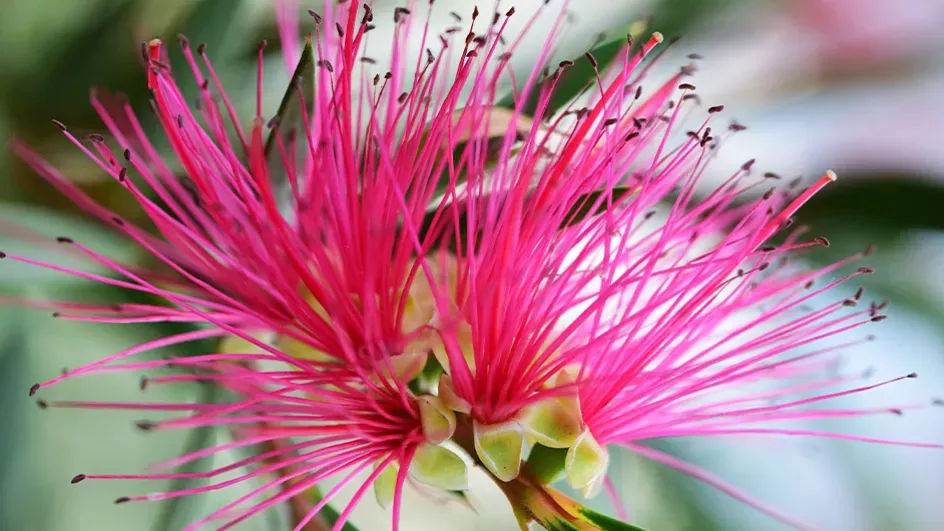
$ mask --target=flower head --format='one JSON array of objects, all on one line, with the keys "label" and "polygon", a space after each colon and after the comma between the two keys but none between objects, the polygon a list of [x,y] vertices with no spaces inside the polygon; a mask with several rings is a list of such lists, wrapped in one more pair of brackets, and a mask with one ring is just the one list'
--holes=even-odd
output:
[{"label": "flower head", "polygon": [[[848,262],[809,272],[785,258],[826,240],[804,240],[798,229],[771,245],[805,201],[834,179],[831,171],[805,190],[772,191],[752,203],[741,198],[757,185],[748,162],[716,191],[701,197],[694,188],[717,146],[742,126],[713,131],[708,119],[677,143],[672,134],[695,103],[687,69],[646,91],[642,61],[663,38],[657,33],[637,47],[626,43],[606,71],[588,54],[596,79],[582,99],[557,113],[550,108],[572,63],[566,60],[551,72],[537,67],[522,81],[507,72],[514,45],[501,37],[514,9],[485,18],[476,8],[461,37],[451,30],[437,39],[410,9],[396,8],[391,63],[382,68],[362,53],[376,13],[356,0],[313,13],[315,32],[303,49],[296,49],[293,11],[282,5],[279,17],[294,82],[275,120],[263,117],[261,45],[257,106],[245,129],[201,45],[195,55],[184,39],[180,44],[199,89],[198,106],[188,105],[157,39],[146,46],[154,110],[174,157],[162,158],[129,108],[92,98],[117,145],[95,134],[87,146],[62,126],[65,136],[115,178],[142,207],[157,232],[138,227],[102,208],[22,144],[14,147],[37,171],[91,214],[129,237],[162,265],[151,270],[119,263],[67,237],[59,240],[113,272],[99,276],[10,254],[11,258],[159,297],[159,303],[107,306],[55,302],[61,316],[100,322],[188,322],[195,329],[131,348],[33,387],[32,393],[68,378],[111,371],[177,369],[179,373],[147,378],[141,387],[181,381],[202,382],[223,391],[227,400],[196,404],[41,402],[50,406],[189,412],[178,418],[140,424],[145,430],[225,426],[233,440],[188,454],[140,475],[80,475],[76,479],[209,479],[207,486],[120,499],[129,502],[177,497],[249,482],[252,491],[188,527],[220,522],[223,529],[282,502],[296,502],[331,477],[342,476],[341,483],[297,511],[296,529],[303,529],[336,494],[368,471],[350,502],[330,524],[339,530],[369,487],[392,505],[395,528],[406,480],[450,492],[467,488],[464,450],[489,472],[516,503],[529,504],[557,472],[590,495],[605,481],[609,444],[618,444],[707,479],[702,472],[636,444],[654,437],[740,433],[802,433],[755,426],[777,420],[858,415],[870,412],[802,408],[837,396],[866,390],[825,391],[845,380],[820,376],[832,347],[817,342],[881,317],[876,310],[845,310],[850,298],[807,310],[831,288],[867,270],[816,285]],[[127,359],[156,348],[210,338],[221,339],[212,352],[154,362]],[[255,449],[251,456],[205,473],[164,471],[233,448]],[[556,510],[530,505],[521,518],[584,517],[556,492]],[[501,109],[500,82],[509,77],[515,82],[511,108]],[[407,35],[417,29],[423,34],[420,58],[407,55]],[[539,470],[541,454],[560,457],[558,470]],[[542,50],[539,65],[550,59],[553,35]],[[814,393],[813,398],[779,401],[794,393]],[[749,390],[769,382],[778,389]]]}]

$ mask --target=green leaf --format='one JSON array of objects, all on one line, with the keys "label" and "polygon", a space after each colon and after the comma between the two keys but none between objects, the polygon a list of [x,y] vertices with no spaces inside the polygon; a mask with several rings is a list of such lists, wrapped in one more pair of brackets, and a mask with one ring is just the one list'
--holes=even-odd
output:
[{"label": "green leaf", "polygon": [[[150,526],[152,531],[170,531],[181,529],[193,521],[190,508],[194,506],[201,506],[199,497],[175,497],[164,501],[154,523]],[[216,426],[203,426],[190,431],[183,450],[182,454],[195,452],[210,446],[215,442]],[[200,473],[209,469],[212,465],[214,456],[210,454],[207,458],[192,461],[176,469],[174,473],[189,474]],[[203,386],[202,392],[197,402],[202,404],[217,403],[221,397],[220,388],[214,385]],[[183,478],[172,481],[168,491],[182,490],[202,485],[204,481]]]},{"label": "green leaf", "polygon": [[582,507],[579,511],[581,518],[588,523],[592,524],[602,531],[645,531],[643,528],[623,522],[592,510],[586,507]]},{"label": "green leaf", "polygon": [[[340,517],[340,514],[327,503],[320,511],[319,513],[329,525],[334,525]],[[307,491],[312,501],[316,503],[321,501],[323,497],[320,491],[316,486]],[[359,529],[348,521],[342,526],[341,531],[359,531]]]},{"label": "green leaf", "polygon": [[[573,60],[574,64],[563,71],[559,80],[544,112],[544,116],[551,116],[579,95],[596,81],[596,71],[603,72],[616,58],[623,47],[627,46],[627,40],[624,35],[619,38],[608,40],[591,48],[589,52],[597,63],[596,70],[586,57],[582,56]],[[540,85],[528,95],[528,100],[523,109],[524,114],[534,115],[540,93]],[[516,103],[515,98],[513,94],[503,97],[497,104],[498,107],[514,108]]]},{"label": "green leaf", "polygon": [[32,469],[36,457],[30,439],[31,432],[29,424],[35,413],[32,402],[23,391],[24,381],[28,381],[29,353],[26,348],[29,337],[27,314],[16,308],[0,308],[0,401],[4,406],[4,428],[0,434],[0,511],[0,529],[46,529],[48,515],[42,511],[32,511],[24,510],[37,495],[40,490],[41,479],[37,478]]},{"label": "green leaf", "polygon": [[582,221],[589,215],[595,216],[603,213],[611,206],[615,206],[624,197],[635,190],[627,186],[618,186],[612,188],[611,193],[612,197],[611,201],[604,195],[611,191],[607,190],[596,190],[580,196],[565,218],[561,225],[561,228],[576,224]]},{"label": "green leaf", "polygon": [[871,233],[877,232],[897,234],[904,229],[929,229],[944,230],[944,217],[940,213],[941,205],[944,205],[944,187],[929,178],[916,180],[915,175],[901,172],[888,172],[879,174],[842,175],[839,181],[814,196],[797,214],[798,221],[813,224],[814,228],[824,228],[833,223],[848,224]]},{"label": "green leaf", "polygon": [[146,85],[140,81],[143,75],[135,47],[131,21],[138,3],[128,0],[116,0],[112,2],[100,2],[88,23],[77,25],[72,31],[57,35],[55,46],[41,56],[42,67],[0,80],[0,104],[21,136],[29,136],[27,132],[54,132],[48,121],[54,117],[74,127],[91,127],[101,125],[95,112],[88,104],[89,87],[105,86],[128,95],[130,101],[143,101],[146,97]]},{"label": "green leaf", "polygon": [[[304,115],[310,117],[313,110],[315,90],[315,66],[312,45],[310,38],[306,41],[299,61],[284,94],[275,118],[276,123],[266,140],[265,153],[272,186],[280,203],[288,193],[288,174],[281,150],[277,148],[276,131],[285,143],[290,135],[298,135],[299,139],[303,138],[302,134],[308,125],[304,121]],[[296,145],[295,154],[297,162],[303,160],[307,150]],[[299,90],[304,97],[304,112],[299,94]]]},{"label": "green leaf", "polygon": [[[134,263],[140,254],[135,245],[122,235],[92,220],[79,218],[50,209],[9,204],[0,204],[0,220],[8,220],[23,229],[47,239],[39,243],[20,238],[17,230],[0,226],[0,251],[10,254],[17,254],[41,261],[100,274],[109,272],[107,268],[90,259],[83,259],[81,254],[65,245],[56,243],[56,238],[62,236],[71,238],[99,253],[123,263]],[[89,283],[89,281],[67,274],[36,266],[3,259],[0,263],[0,285],[13,287],[37,283],[61,285]]]},{"label": "green leaf", "polygon": [[[183,22],[176,32],[189,40],[193,45],[207,43],[213,55],[214,65],[219,73],[229,68],[240,54],[236,53],[239,44],[246,44],[241,38],[238,42],[229,42],[228,37],[237,32],[239,22],[246,16],[242,8],[245,0],[231,0],[223,3],[218,0],[199,0],[192,3],[188,13],[184,15]],[[179,68],[184,73],[189,70],[184,55],[178,46],[167,46],[168,55],[176,73]],[[197,87],[193,75],[175,75],[175,80],[183,93],[188,94]]]}]

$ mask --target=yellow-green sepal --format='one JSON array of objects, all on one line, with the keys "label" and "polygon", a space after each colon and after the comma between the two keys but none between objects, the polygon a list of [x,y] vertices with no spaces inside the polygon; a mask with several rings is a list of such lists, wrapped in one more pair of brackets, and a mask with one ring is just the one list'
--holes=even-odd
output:
[{"label": "yellow-green sepal", "polygon": [[517,477],[520,472],[522,455],[524,444],[524,432],[517,422],[512,420],[501,423],[487,425],[473,421],[473,433],[474,447],[477,455],[482,464],[499,480],[507,482]]},{"label": "yellow-green sepal", "polygon": [[590,431],[586,429],[574,445],[569,448],[565,461],[566,476],[571,486],[581,491],[585,498],[593,497],[599,492],[605,478],[609,462],[608,450],[595,439]]},{"label": "yellow-green sepal", "polygon": [[460,456],[448,449],[431,443],[422,443],[415,453],[409,469],[411,476],[419,482],[432,487],[449,491],[460,491],[468,489],[468,469],[466,464]]}]

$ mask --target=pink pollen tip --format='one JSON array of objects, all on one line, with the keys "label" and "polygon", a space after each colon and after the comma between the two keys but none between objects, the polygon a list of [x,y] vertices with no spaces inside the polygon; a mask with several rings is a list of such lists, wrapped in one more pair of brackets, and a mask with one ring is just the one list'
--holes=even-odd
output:
[{"label": "pink pollen tip", "polygon": [[827,177],[830,181],[835,182],[838,178],[837,174],[832,170],[827,170],[825,173],[825,177]]}]

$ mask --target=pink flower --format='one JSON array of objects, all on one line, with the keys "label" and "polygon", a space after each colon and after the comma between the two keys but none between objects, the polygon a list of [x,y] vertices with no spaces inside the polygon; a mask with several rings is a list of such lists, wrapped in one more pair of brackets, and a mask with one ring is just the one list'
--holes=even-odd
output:
[{"label": "pink flower", "polygon": [[[278,503],[296,502],[331,475],[344,478],[317,503],[296,508],[295,530],[302,529],[363,471],[373,470],[332,526],[339,530],[369,487],[393,506],[393,527],[398,527],[402,489],[407,480],[449,491],[465,490],[465,463],[443,442],[452,440],[492,474],[516,504],[558,500],[550,516],[534,505],[520,513],[532,518],[580,518],[557,493],[533,499],[527,492],[548,487],[534,459],[521,468],[525,447],[558,449],[566,454],[558,471],[589,496],[605,481],[609,444],[616,444],[693,474],[790,522],[706,473],[638,444],[645,439],[674,436],[771,433],[861,438],[764,426],[771,421],[863,415],[874,411],[803,407],[870,388],[828,374],[828,357],[838,346],[818,342],[882,317],[879,307],[848,311],[860,298],[820,303],[831,287],[869,270],[828,279],[857,256],[812,273],[786,257],[826,241],[791,231],[778,246],[770,243],[807,199],[836,178],[831,171],[805,190],[770,191],[759,201],[743,202],[742,193],[765,182],[750,179],[751,160],[707,197],[695,197],[694,187],[717,147],[741,126],[709,126],[712,115],[676,144],[670,136],[697,101],[682,72],[644,91],[642,60],[661,41],[657,33],[633,55],[625,48],[580,103],[556,114],[544,112],[571,63],[562,63],[544,79],[541,67],[516,82],[516,109],[502,112],[498,87],[515,46],[501,37],[513,9],[492,19],[475,12],[460,41],[436,37],[407,9],[397,8],[391,65],[380,69],[361,52],[375,15],[366,4],[349,2],[316,15],[314,93],[297,90],[302,131],[274,122],[270,152],[262,106],[262,68],[256,79],[259,96],[250,128],[244,129],[201,46],[195,56],[183,40],[184,54],[200,88],[199,107],[191,110],[164,60],[161,41],[148,43],[148,81],[158,119],[186,181],[158,153],[129,108],[92,99],[116,143],[93,134],[90,148],[62,127],[64,134],[126,188],[158,230],[158,235],[107,212],[22,144],[14,147],[38,172],[88,212],[126,235],[164,265],[160,272],[118,263],[65,236],[59,241],[114,272],[106,277],[8,254],[13,259],[156,296],[161,302],[110,307],[71,303],[31,303],[58,308],[61,317],[103,322],[189,322],[196,330],[145,343],[32,387],[31,394],[71,377],[115,371],[179,368],[184,373],[145,379],[141,386],[196,380],[218,386],[233,397],[226,403],[176,404],[41,401],[41,405],[182,412],[181,418],[139,424],[146,430],[225,426],[234,440],[183,456],[142,475],[79,475],[74,479],[210,479],[210,486],[123,498],[119,502],[163,499],[258,482],[251,492],[189,526],[189,530],[213,522],[225,529]],[[215,352],[155,362],[128,359],[151,349],[210,338],[223,339]],[[262,452],[203,474],[173,472],[177,466],[229,449],[259,446]],[[295,20],[283,5],[279,16],[288,58],[305,54],[292,46]],[[406,44],[408,33],[423,35],[422,57],[409,57]],[[536,116],[550,116],[534,122],[523,113],[530,96],[537,94]],[[288,202],[274,186],[277,172],[286,174]],[[537,63],[547,63],[560,18]]]}]

